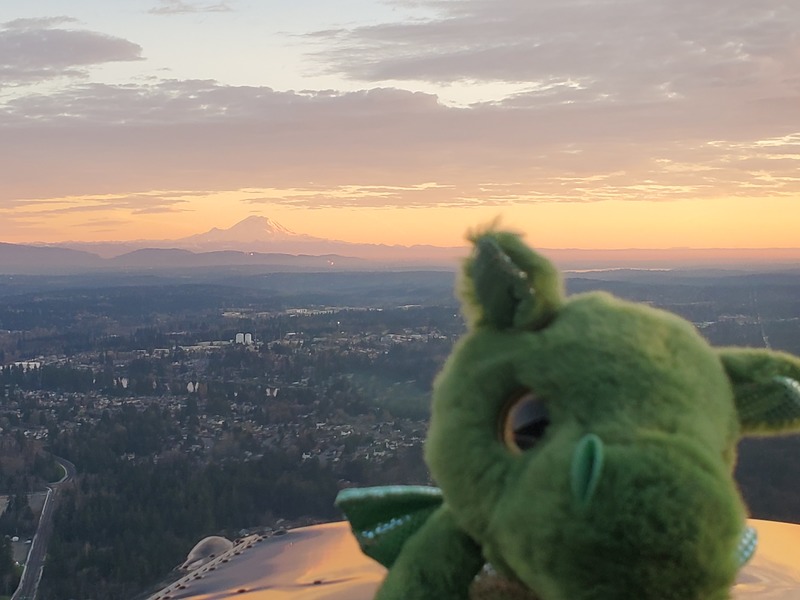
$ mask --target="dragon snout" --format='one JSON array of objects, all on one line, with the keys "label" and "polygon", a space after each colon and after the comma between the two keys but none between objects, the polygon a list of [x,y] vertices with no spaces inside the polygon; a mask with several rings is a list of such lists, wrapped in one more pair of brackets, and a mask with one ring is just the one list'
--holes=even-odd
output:
[{"label": "dragon snout", "polygon": [[[582,433],[580,437],[565,441],[560,456],[552,446],[526,465],[527,469],[498,505],[485,537],[481,540],[486,558],[502,573],[519,580],[545,600],[568,597],[577,600],[664,600],[681,597],[690,600],[721,600],[732,583],[739,566],[752,552],[753,532],[742,532],[744,517],[735,497],[732,481],[723,462],[701,448],[696,450],[679,436],[655,436],[641,431],[635,439],[620,439],[596,433]],[[552,466],[559,464],[560,472],[553,473]]]},{"label": "dragon snout", "polygon": [[[665,598],[679,597],[696,600],[722,597],[719,591],[728,589],[737,570],[746,558],[736,547],[742,540],[743,516],[732,498],[732,484],[721,461],[715,461],[712,455],[683,442],[680,437],[649,439],[642,433],[637,444],[600,439],[596,433],[583,435],[571,451],[568,487],[572,508],[566,508],[568,519],[559,531],[564,550],[563,560],[570,556],[574,564],[581,563],[583,581],[573,586],[574,574],[558,573],[566,597],[594,599]],[[677,575],[668,587],[674,594],[653,590],[665,580],[664,570]],[[592,588],[605,590],[594,595],[582,593]]]}]

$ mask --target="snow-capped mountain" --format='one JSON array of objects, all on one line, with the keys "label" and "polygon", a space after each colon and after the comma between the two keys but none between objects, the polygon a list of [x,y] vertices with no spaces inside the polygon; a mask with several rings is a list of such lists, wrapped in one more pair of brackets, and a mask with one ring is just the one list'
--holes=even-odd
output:
[{"label": "snow-capped mountain", "polygon": [[206,232],[175,240],[184,244],[195,244],[202,245],[226,243],[246,244],[252,242],[262,242],[296,240],[316,240],[320,239],[293,232],[270,218],[261,216],[250,216],[227,229],[215,227]]}]

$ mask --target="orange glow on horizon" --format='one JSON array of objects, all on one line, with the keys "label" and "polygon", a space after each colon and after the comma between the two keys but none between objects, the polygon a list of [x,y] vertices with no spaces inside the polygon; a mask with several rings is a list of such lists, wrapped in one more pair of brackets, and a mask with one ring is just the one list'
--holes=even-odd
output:
[{"label": "orange glow on horizon", "polygon": [[[22,227],[0,233],[0,240],[13,243],[84,241],[170,240],[205,232],[213,227],[226,228],[251,215],[268,216],[296,233],[357,243],[408,245],[463,246],[466,231],[488,224],[499,217],[502,226],[524,233],[529,243],[540,248],[609,249],[721,248],[798,248],[796,227],[800,220],[800,204],[794,199],[739,198],[667,201],[663,202],[614,200],[590,202],[539,202],[492,205],[398,208],[351,207],[337,208],[313,208],[269,202],[251,203],[243,192],[221,192],[198,196],[188,196],[168,210],[149,213],[120,208],[108,209],[93,199],[70,198],[49,200],[20,216],[11,215]],[[80,206],[86,204],[81,211],[71,212],[63,208]]]}]

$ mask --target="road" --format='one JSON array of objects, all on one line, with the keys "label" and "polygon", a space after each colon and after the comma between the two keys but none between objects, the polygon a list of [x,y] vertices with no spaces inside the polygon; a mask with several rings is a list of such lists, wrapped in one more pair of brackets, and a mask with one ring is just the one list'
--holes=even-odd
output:
[{"label": "road", "polygon": [[76,473],[75,465],[63,458],[53,457],[64,468],[65,474],[60,481],[49,484],[47,495],[43,506],[36,533],[33,540],[19,585],[11,600],[34,600],[43,571],[46,553],[53,525],[53,516],[60,487],[74,478]]},{"label": "road", "polygon": [[772,349],[771,344],[765,330],[763,321],[760,312],[758,308],[758,293],[755,289],[753,292],[753,303],[756,313],[757,323],[760,327],[760,331],[764,346],[766,349],[770,350]]}]

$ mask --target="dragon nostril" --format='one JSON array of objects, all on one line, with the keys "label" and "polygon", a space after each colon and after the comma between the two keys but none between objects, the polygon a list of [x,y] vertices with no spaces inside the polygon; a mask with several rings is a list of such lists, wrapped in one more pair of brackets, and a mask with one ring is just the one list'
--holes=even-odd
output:
[{"label": "dragon nostril", "polygon": [[570,475],[572,496],[580,508],[585,508],[589,505],[601,477],[604,459],[603,442],[596,434],[586,434],[578,443],[573,454]]}]

